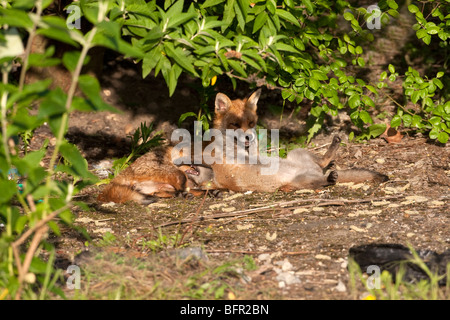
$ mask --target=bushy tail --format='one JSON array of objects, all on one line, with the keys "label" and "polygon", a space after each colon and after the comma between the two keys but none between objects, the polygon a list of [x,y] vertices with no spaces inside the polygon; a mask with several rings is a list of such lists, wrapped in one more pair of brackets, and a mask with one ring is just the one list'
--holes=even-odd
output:
[{"label": "bushy tail", "polygon": [[121,185],[115,184],[108,184],[99,195],[97,199],[102,202],[110,202],[123,203],[129,201],[135,201],[139,203],[143,201],[145,197],[137,192],[133,190],[128,186]]},{"label": "bushy tail", "polygon": [[387,176],[377,172],[364,169],[350,169],[346,170],[338,170],[338,176],[337,183],[343,183],[348,182],[361,183],[367,181],[371,181],[380,183],[390,180]]}]

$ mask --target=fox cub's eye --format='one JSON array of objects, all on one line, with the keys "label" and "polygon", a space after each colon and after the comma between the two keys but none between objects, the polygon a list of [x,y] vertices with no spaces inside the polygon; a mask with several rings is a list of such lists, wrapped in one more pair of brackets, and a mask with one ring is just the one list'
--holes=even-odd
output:
[{"label": "fox cub's eye", "polygon": [[240,128],[240,124],[238,123],[231,123],[230,126],[236,128]]},{"label": "fox cub's eye", "polygon": [[252,121],[247,125],[251,128],[253,128],[255,126],[255,122]]}]

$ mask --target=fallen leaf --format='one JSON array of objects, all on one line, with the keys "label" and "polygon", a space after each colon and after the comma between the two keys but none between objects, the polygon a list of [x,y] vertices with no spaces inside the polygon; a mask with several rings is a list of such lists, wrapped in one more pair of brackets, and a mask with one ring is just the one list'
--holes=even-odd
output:
[{"label": "fallen leaf", "polygon": [[272,241],[276,239],[277,235],[277,234],[275,231],[271,236],[269,232],[266,233],[266,238],[268,241]]},{"label": "fallen leaf", "polygon": [[394,128],[393,128],[388,124],[385,125],[387,126],[385,132],[380,136],[383,138],[389,143],[398,143],[402,141],[403,135],[398,131]]}]

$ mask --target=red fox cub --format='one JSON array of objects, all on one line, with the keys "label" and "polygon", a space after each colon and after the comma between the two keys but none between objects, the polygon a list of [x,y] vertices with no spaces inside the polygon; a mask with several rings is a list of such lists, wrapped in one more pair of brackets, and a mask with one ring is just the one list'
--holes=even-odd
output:
[{"label": "red fox cub", "polygon": [[[172,197],[178,192],[182,192],[189,188],[194,195],[198,195],[196,181],[202,184],[210,180],[213,171],[209,168],[203,167],[199,172],[196,166],[187,165],[175,166],[173,154],[180,157],[186,156],[182,153],[173,152],[175,145],[157,147],[139,158],[116,177],[104,189],[98,197],[99,201],[122,203],[128,201],[134,201],[142,203],[148,203],[153,201],[151,196],[164,197]],[[226,103],[221,103],[224,99],[216,101],[213,128],[225,133],[226,129],[241,129],[245,131],[255,128],[257,120],[257,104],[261,91],[260,89],[251,94],[249,98],[232,100],[220,93],[216,96],[227,98]],[[253,139],[247,137],[248,141]]]},{"label": "red fox cub", "polygon": [[341,139],[336,135],[330,147],[324,156],[318,156],[304,149],[296,149],[290,152],[286,159],[271,157],[273,161],[279,161],[272,174],[269,164],[260,157],[260,163],[252,164],[212,164],[212,171],[207,167],[197,166],[195,172],[189,172],[196,185],[206,189],[217,189],[239,191],[273,192],[277,190],[289,192],[301,189],[316,189],[335,184],[338,182],[349,182],[360,183],[366,181],[383,182],[388,180],[387,176],[370,170],[360,169],[336,170],[334,161]]},{"label": "red fox cub", "polygon": [[[371,181],[382,182],[388,180],[387,176],[369,170],[361,169],[335,170],[334,161],[341,139],[335,136],[330,147],[324,156],[318,156],[302,148],[291,151],[285,159],[274,157],[269,157],[257,154],[257,161],[253,163],[237,163],[224,158],[220,161],[211,164],[212,171],[202,166],[197,166],[193,176],[192,172],[188,173],[199,187],[212,189],[222,189],[236,191],[249,191],[272,192],[277,190],[288,191],[309,188],[320,188],[340,182],[358,182]],[[216,128],[220,126],[228,109],[231,114],[235,113],[236,101],[231,101],[226,95],[219,93],[216,98],[215,110],[222,110],[221,117],[214,122]],[[237,144],[233,138],[231,149],[237,149]],[[249,145],[250,141],[245,141],[245,148]],[[228,151],[230,146],[221,146]],[[245,160],[249,160],[248,153]],[[235,127],[239,127],[237,122]]]}]

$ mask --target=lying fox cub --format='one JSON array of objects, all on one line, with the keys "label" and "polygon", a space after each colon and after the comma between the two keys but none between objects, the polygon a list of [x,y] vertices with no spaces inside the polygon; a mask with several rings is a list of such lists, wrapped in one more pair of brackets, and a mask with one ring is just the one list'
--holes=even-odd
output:
[{"label": "lying fox cub", "polygon": [[388,180],[387,176],[370,170],[360,169],[336,170],[334,161],[341,139],[337,136],[335,136],[330,147],[323,156],[316,155],[302,148],[293,150],[288,155],[286,159],[276,158],[279,161],[277,170],[272,174],[263,174],[263,170],[269,169],[268,161],[263,161],[260,157],[261,163],[251,164],[214,164],[210,167],[204,166],[195,166],[189,171],[188,176],[199,188],[206,189],[217,189],[237,191],[248,191],[273,192],[277,190],[286,191],[292,191],[302,189],[314,189],[336,184],[336,182],[351,182],[358,183],[366,181],[384,182]]},{"label": "lying fox cub", "polygon": [[[188,178],[194,182],[200,189],[217,189],[237,191],[249,191],[272,192],[277,190],[288,191],[309,188],[320,188],[340,182],[351,182],[358,183],[366,181],[384,182],[388,180],[387,176],[373,171],[362,169],[336,170],[334,161],[341,139],[336,135],[324,156],[319,156],[301,148],[291,151],[286,159],[260,156],[255,164],[244,163],[238,164],[234,162],[229,165],[224,157],[220,163],[215,162],[210,167],[202,165],[195,166],[187,174]],[[226,95],[219,93],[216,97],[216,109],[227,110],[231,109],[236,102],[229,99]],[[270,165],[274,160],[278,161],[277,170],[270,172]],[[233,148],[237,149],[237,143],[233,140]],[[248,147],[247,141],[244,147]]]}]

